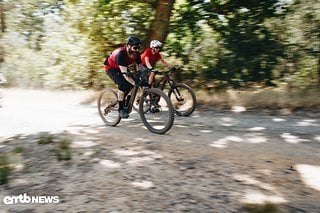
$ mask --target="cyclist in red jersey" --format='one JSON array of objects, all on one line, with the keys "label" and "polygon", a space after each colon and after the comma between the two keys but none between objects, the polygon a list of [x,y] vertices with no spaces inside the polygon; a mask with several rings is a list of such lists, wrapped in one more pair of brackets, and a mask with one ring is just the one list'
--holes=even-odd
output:
[{"label": "cyclist in red jersey", "polygon": [[170,65],[165,61],[160,53],[160,50],[163,44],[160,41],[156,40],[152,40],[150,43],[150,48],[147,48],[141,55],[141,59],[144,66],[151,70],[148,81],[149,85],[153,86],[152,85],[154,81],[155,76],[155,72],[151,72],[154,67],[156,63],[156,62],[161,61],[166,67],[170,68]]},{"label": "cyclist in red jersey", "polygon": [[141,46],[141,42],[140,39],[134,36],[127,37],[126,45],[115,50],[107,57],[104,63],[104,69],[106,73],[118,86],[118,91],[119,113],[121,118],[128,118],[129,116],[127,111],[125,107],[125,98],[131,91],[135,83],[133,79],[127,75],[128,71],[128,67],[134,63],[138,65],[140,70],[145,67],[142,65],[139,50]]}]

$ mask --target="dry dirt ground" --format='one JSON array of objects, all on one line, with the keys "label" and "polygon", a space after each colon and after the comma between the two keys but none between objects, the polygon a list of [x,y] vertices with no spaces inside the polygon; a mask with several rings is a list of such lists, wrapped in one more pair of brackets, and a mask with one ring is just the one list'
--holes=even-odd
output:
[{"label": "dry dirt ground", "polygon": [[[285,116],[275,112],[247,112],[219,111],[212,109],[198,108],[191,117],[176,117],[173,128],[165,135],[152,134],[144,128],[137,113],[132,113],[129,119],[124,120],[116,127],[105,126],[99,116],[94,102],[90,104],[82,104],[95,92],[59,92],[13,89],[5,89],[0,112],[0,154],[8,156],[13,170],[10,175],[8,183],[0,186],[0,212],[220,212],[247,212],[249,204],[272,203],[271,208],[264,212],[320,212],[320,112],[299,112]],[[5,202],[19,195],[32,197],[47,196],[57,196],[59,202],[48,204],[30,203],[17,199],[17,203],[10,205]],[[58,161],[55,152],[63,138],[71,141],[72,160]],[[53,136],[53,142],[46,144],[37,143],[45,132]]]}]

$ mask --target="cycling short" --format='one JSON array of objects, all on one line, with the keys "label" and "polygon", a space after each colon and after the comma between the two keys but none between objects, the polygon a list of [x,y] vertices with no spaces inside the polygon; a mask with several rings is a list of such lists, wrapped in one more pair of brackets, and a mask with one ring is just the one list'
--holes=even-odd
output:
[{"label": "cycling short", "polygon": [[120,69],[111,68],[107,70],[106,69],[106,74],[118,85],[118,89],[121,91],[125,92],[127,94],[132,90],[133,86],[131,83],[126,80],[120,70]]}]

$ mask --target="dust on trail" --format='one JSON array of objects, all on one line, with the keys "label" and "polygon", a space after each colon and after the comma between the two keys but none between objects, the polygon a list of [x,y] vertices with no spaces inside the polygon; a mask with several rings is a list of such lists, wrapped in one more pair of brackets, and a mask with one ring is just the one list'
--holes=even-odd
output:
[{"label": "dust on trail", "polygon": [[[16,169],[11,175],[9,184],[0,187],[0,207],[9,211],[29,210],[34,211],[52,211],[59,210],[68,212],[91,211],[138,212],[163,211],[167,212],[188,211],[211,212],[243,212],[243,206],[247,203],[259,203],[268,202],[276,204],[283,212],[320,212],[320,121],[319,113],[304,113],[281,116],[276,114],[206,110],[196,110],[191,117],[176,117],[173,128],[165,135],[152,134],[145,129],[137,113],[132,113],[129,119],[124,120],[116,127],[106,127],[99,117],[95,102],[83,105],[82,102],[93,96],[95,92],[61,92],[9,89],[4,90],[3,106],[0,110],[0,153],[9,153],[17,147],[23,147],[23,153]],[[65,137],[72,138],[72,159],[68,161],[57,161],[55,154],[56,143],[41,145],[37,143],[40,132],[51,132],[56,138]],[[1,203],[4,196],[23,194],[33,195],[58,195],[61,203],[54,205],[17,205],[8,206]]]}]

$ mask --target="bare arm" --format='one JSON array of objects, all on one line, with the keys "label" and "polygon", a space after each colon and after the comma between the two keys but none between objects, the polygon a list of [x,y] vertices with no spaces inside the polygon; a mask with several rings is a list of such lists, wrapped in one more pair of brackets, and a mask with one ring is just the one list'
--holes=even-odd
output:
[{"label": "bare arm", "polygon": [[128,71],[127,67],[123,66],[120,65],[119,67],[121,71],[121,72],[126,80],[132,84],[133,85],[135,85],[135,81],[130,77],[127,76],[129,75],[123,74],[128,72]]},{"label": "bare arm", "polygon": [[152,67],[149,60],[149,57],[146,57],[145,59],[146,65],[148,69],[152,69]]},{"label": "bare arm", "polygon": [[172,67],[162,58],[159,60],[168,68]]}]

